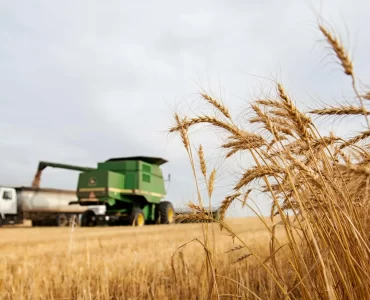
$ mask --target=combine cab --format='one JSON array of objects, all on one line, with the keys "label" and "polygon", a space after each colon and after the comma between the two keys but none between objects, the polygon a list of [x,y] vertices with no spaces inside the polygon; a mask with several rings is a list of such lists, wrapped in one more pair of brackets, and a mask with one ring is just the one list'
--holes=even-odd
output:
[{"label": "combine cab", "polygon": [[[115,225],[132,224],[138,226],[142,226],[145,224],[169,224],[174,223],[175,212],[171,203],[167,201],[162,201],[166,194],[163,175],[160,166],[168,161],[160,158],[141,156],[135,157],[113,158],[97,164],[97,169],[50,163],[43,163],[42,167],[49,166],[77,170],[82,171],[79,176],[77,191],[78,204],[89,208],[82,214],[81,221],[81,226],[93,226],[105,224]],[[39,179],[42,171],[38,171],[35,178],[34,184],[39,184]]]}]

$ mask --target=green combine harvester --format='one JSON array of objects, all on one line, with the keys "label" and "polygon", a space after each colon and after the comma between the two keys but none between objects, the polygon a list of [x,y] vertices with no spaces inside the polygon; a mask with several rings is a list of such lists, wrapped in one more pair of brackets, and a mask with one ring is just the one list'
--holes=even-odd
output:
[{"label": "green combine harvester", "polygon": [[96,168],[83,167],[56,163],[44,162],[40,162],[38,169],[33,182],[33,187],[39,187],[41,172],[48,166],[58,168],[80,171],[77,188],[77,202],[69,204],[77,204],[89,207],[81,216],[81,226],[114,225],[133,224],[131,225],[142,226],[145,224],[170,224],[174,223],[175,211],[171,202],[161,200],[166,196],[165,185],[165,181],[160,166],[168,161],[161,158],[142,156],[113,158],[103,162],[98,163]]}]

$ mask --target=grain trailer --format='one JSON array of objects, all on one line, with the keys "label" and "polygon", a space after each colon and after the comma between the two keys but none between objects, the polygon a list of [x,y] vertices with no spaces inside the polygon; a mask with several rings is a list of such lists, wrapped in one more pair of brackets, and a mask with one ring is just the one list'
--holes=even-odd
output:
[{"label": "grain trailer", "polygon": [[26,187],[22,187],[0,186],[0,225],[13,224],[23,224],[24,220],[30,220],[33,226],[68,226],[73,218],[77,222],[79,218],[88,208],[85,206],[80,206],[76,201],[76,191],[72,190],[63,190],[46,188]]}]

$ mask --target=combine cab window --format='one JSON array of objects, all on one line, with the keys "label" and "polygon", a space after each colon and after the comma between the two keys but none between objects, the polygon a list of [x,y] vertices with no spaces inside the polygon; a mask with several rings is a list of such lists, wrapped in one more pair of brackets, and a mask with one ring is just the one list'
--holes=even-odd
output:
[{"label": "combine cab window", "polygon": [[142,177],[142,181],[148,183],[150,183],[151,179],[150,177],[151,173],[151,166],[147,164],[143,163],[142,166],[142,173],[143,171]]},{"label": "combine cab window", "polygon": [[142,171],[146,173],[151,173],[151,167],[149,165],[145,164],[143,164],[142,167]]},{"label": "combine cab window", "polygon": [[145,182],[150,183],[150,175],[144,174],[142,174],[142,181]]}]

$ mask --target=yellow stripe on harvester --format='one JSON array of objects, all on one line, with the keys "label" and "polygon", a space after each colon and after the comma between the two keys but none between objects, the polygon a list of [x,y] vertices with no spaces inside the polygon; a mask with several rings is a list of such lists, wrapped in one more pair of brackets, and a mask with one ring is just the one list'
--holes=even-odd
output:
[{"label": "yellow stripe on harvester", "polygon": [[84,198],[79,200],[81,201],[79,202],[96,202],[99,200],[96,198]]},{"label": "yellow stripe on harvester", "polygon": [[101,191],[105,191],[105,188],[80,188],[79,191],[82,192],[94,192]]},{"label": "yellow stripe on harvester", "polygon": [[[137,189],[134,190],[128,189],[108,188],[109,192],[116,192],[126,194],[133,194],[150,195],[156,197],[163,197],[166,195],[158,193],[154,192],[150,192]],[[82,188],[78,190],[81,192],[90,192],[105,191],[105,188]]]},{"label": "yellow stripe on harvester", "polygon": [[110,192],[125,193],[133,193],[133,191],[129,189],[125,189],[111,188],[110,186],[109,191]]}]

